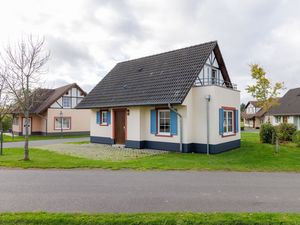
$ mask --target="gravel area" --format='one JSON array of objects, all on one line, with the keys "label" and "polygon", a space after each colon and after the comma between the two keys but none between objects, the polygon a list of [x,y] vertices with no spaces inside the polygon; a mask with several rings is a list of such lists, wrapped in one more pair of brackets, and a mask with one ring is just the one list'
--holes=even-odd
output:
[{"label": "gravel area", "polygon": [[87,144],[78,144],[66,143],[62,144],[55,144],[39,146],[36,148],[52,151],[61,154],[76,156],[90,159],[101,160],[120,161],[139,158],[154,155],[163,154],[167,154],[167,151],[152,150],[146,149],[136,149],[126,148],[114,147],[110,145],[96,144],[89,143]]}]

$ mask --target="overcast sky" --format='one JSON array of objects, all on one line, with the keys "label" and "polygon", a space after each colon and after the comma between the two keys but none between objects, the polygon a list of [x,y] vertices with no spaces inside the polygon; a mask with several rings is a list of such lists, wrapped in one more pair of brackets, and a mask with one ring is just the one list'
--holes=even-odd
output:
[{"label": "overcast sky", "polygon": [[244,89],[251,81],[249,70],[249,63],[259,63],[264,67],[273,82],[284,81],[287,88],[300,87],[300,1],[290,0],[174,0],[52,0],[0,0],[0,25],[1,29],[0,42],[3,44],[30,33],[36,35],[45,36],[48,47],[51,51],[51,60],[48,65],[47,86],[52,87],[72,82],[76,82],[89,92],[117,62],[214,40],[218,41],[228,70],[232,81],[237,84],[242,94],[242,102],[250,99]]}]

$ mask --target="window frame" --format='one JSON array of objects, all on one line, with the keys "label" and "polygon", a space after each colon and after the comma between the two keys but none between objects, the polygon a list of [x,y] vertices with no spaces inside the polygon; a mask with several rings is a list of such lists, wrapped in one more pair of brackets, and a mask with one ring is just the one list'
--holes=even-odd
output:
[{"label": "window frame", "polygon": [[[54,130],[62,130],[60,129],[65,130],[71,130],[71,117],[54,117]],[[62,121],[61,120],[69,119],[70,123],[69,121],[69,127],[67,128],[61,127],[61,124],[58,128],[56,125],[56,121],[58,118],[59,122],[59,123],[63,122],[64,125],[64,122]]]},{"label": "window frame", "polygon": [[[108,110],[100,110],[100,126],[108,126]],[[106,116],[105,119],[106,117],[106,122],[103,122],[103,117],[104,119],[103,115],[105,112]]]},{"label": "window frame", "polygon": [[[235,135],[236,134],[235,127],[235,109],[224,108],[223,117],[223,137]],[[232,122],[231,120],[232,130],[230,131],[228,131],[229,127],[229,122],[228,124],[229,118],[229,114],[230,112],[232,116],[231,118]],[[226,133],[225,131],[226,129]]]},{"label": "window frame", "polygon": [[[171,110],[169,109],[157,109],[157,136],[165,136],[170,137],[172,136],[171,131]],[[160,123],[160,118],[161,120],[160,113],[163,112],[169,112],[169,119],[168,117],[169,123],[169,132],[161,132],[160,129],[161,124]]]},{"label": "window frame", "polygon": [[275,116],[275,123],[281,123],[282,117],[283,116]]},{"label": "window frame", "polygon": [[[72,98],[69,96],[63,96],[62,99],[62,107],[65,108],[72,108]],[[64,100],[67,99],[69,100],[69,106],[65,106],[64,102],[65,104]]]}]

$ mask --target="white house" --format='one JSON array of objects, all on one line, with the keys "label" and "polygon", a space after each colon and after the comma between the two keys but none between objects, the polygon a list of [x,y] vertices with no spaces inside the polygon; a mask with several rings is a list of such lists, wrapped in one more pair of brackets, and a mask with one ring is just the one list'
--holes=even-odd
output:
[{"label": "white house", "polygon": [[145,148],[175,151],[205,153],[218,153],[240,147],[239,113],[240,93],[230,79],[217,42],[211,42],[163,53],[118,63],[76,107],[82,109],[91,109],[92,114],[90,123],[91,137],[91,142],[98,143],[123,145],[130,148]]},{"label": "white house", "polygon": [[271,108],[269,114],[271,115],[269,118],[270,122],[274,125],[278,125],[281,123],[288,123],[293,124],[298,128],[296,129],[300,130],[300,88],[294,88],[296,89],[291,89],[279,100],[279,104]]}]

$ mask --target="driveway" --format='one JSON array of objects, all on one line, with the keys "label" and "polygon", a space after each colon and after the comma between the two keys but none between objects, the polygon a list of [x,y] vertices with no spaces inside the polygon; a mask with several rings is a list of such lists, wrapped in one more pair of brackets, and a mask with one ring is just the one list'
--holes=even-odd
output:
[{"label": "driveway", "polygon": [[99,170],[19,170],[1,169],[0,174],[0,211],[38,211],[97,212],[144,212],[175,211],[274,211],[295,212],[300,211],[300,174],[292,173],[258,173],[218,172],[151,171],[147,172],[123,170],[119,171]]},{"label": "driveway", "polygon": [[[57,144],[69,142],[76,142],[85,141],[89,141],[90,139],[89,137],[85,137],[83,138],[65,138],[67,139],[62,138],[47,140],[41,140],[29,141],[29,146],[40,146],[44,145]],[[24,146],[24,142],[23,141],[21,142],[5,142],[3,143],[3,147],[6,148],[23,147]]]}]

